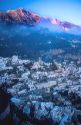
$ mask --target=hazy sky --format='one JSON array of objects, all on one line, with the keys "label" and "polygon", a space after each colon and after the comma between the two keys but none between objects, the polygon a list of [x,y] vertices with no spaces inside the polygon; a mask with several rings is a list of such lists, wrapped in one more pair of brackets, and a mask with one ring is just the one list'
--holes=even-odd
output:
[{"label": "hazy sky", "polygon": [[64,21],[68,21],[73,23],[76,24],[81,25],[81,0],[0,0],[0,11],[4,11],[10,9],[22,8],[26,8],[27,9],[35,12],[43,16],[48,16],[57,18]]}]

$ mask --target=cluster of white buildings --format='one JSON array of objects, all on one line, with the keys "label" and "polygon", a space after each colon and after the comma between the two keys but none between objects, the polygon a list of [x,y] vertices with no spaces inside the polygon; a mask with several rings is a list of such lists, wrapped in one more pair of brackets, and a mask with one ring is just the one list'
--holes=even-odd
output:
[{"label": "cluster of white buildings", "polygon": [[[81,62],[75,62],[73,61],[69,63],[65,60],[63,63],[59,63],[55,61],[55,63],[47,63],[43,61],[40,58],[38,61],[24,60],[19,59],[18,56],[14,56],[11,58],[0,58],[0,86],[4,84],[4,85],[8,85],[7,91],[13,95],[13,97],[11,101],[17,105],[17,106],[24,105],[23,107],[24,107],[23,111],[26,113],[29,113],[30,109],[29,105],[34,105],[35,110],[35,114],[36,118],[41,119],[44,115],[44,117],[48,117],[48,110],[50,115],[50,116],[53,120],[60,121],[61,121],[60,125],[63,125],[66,120],[71,116],[73,112],[71,112],[72,110],[72,106],[71,106],[69,110],[68,105],[73,105],[68,101],[65,101],[65,98],[60,96],[58,93],[60,91],[65,90],[63,91],[67,90],[70,92],[68,93],[73,92],[77,94],[81,97]],[[55,105],[50,99],[53,95],[57,102],[54,103],[58,104],[63,103],[67,105],[68,106],[64,109],[60,106]],[[61,122],[62,114],[60,113],[63,113],[65,112],[63,120]],[[48,102],[44,102],[47,98]],[[55,69],[54,71],[54,67],[55,65]],[[39,108],[40,106],[41,108],[41,109]],[[15,103],[14,101],[15,99]]]},{"label": "cluster of white buildings", "polygon": [[[51,65],[54,65],[52,64],[43,62],[40,58],[38,61],[22,60],[17,57],[19,56],[14,56],[10,59],[11,58],[0,58],[0,84],[2,84],[7,83],[7,84],[16,80],[18,80],[18,84],[17,82],[16,85],[20,84],[24,86],[25,84],[29,86],[29,88],[33,88],[33,87],[30,86],[35,86],[34,88],[41,88],[41,89],[46,87],[47,88],[51,88],[56,82],[56,85],[60,87],[61,85],[65,87],[66,86],[71,87],[69,86],[76,85],[81,85],[81,67],[76,65],[74,61],[68,64],[65,60],[62,64],[54,62],[57,68],[56,70],[52,69]],[[33,90],[31,89],[30,89],[31,91]]]}]

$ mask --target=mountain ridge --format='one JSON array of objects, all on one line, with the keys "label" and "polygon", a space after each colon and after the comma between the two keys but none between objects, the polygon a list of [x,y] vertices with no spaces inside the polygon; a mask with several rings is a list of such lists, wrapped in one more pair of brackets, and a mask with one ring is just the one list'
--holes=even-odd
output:
[{"label": "mountain ridge", "polygon": [[52,26],[57,26],[61,28],[62,28],[62,30],[66,31],[66,32],[74,28],[75,29],[76,28],[77,29],[81,29],[81,26],[79,26],[75,24],[71,23],[67,21],[61,21],[55,18],[43,17],[42,17],[37,14],[26,10],[22,8],[18,8],[20,9],[13,10],[9,10],[5,12],[0,12],[0,21],[2,21],[6,23],[9,23],[14,24],[12,23],[19,24],[24,24],[30,26],[34,26],[41,23],[41,22],[48,23]]}]

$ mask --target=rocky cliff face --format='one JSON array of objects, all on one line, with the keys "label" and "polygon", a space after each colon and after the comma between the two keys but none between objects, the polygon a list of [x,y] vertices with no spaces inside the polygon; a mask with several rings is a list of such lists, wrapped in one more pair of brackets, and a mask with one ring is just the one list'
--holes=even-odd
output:
[{"label": "rocky cliff face", "polygon": [[0,20],[7,23],[11,23],[22,24],[26,24],[31,26],[35,25],[40,22],[40,17],[34,13],[27,11],[23,9],[19,9],[15,10],[10,10],[6,12],[0,12]]}]

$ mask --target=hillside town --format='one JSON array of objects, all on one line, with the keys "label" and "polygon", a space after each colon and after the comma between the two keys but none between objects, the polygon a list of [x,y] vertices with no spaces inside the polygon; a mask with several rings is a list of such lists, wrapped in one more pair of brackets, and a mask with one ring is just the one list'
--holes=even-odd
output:
[{"label": "hillside town", "polygon": [[[81,125],[81,59],[71,61],[65,60],[62,62],[56,62],[58,61],[54,60],[51,62],[44,62],[40,57],[37,61],[20,59],[19,57],[14,55],[12,58],[6,58],[0,57],[0,87],[2,87],[7,93],[11,95],[10,101],[11,105],[14,105],[17,109],[18,110],[22,112],[22,114],[32,122],[31,124],[26,120],[22,121],[22,125],[33,125],[33,124],[37,125],[41,124],[40,125],[44,123],[48,125]],[[16,117],[17,124],[20,120],[19,115],[14,108],[14,112]]]}]

